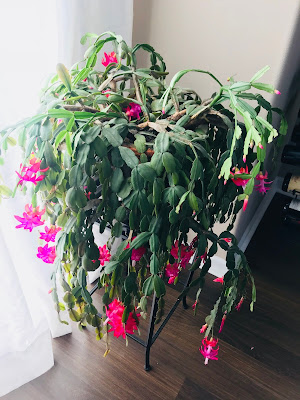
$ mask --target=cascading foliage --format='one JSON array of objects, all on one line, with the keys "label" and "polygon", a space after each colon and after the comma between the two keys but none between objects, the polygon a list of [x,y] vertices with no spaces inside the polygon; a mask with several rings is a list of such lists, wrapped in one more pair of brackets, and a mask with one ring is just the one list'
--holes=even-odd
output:
[{"label": "cascading foliage", "polygon": [[[46,262],[52,262],[54,267],[52,295],[58,312],[65,307],[59,300],[56,287],[56,276],[58,271],[65,294],[63,298],[72,320],[78,322],[79,327],[89,324],[95,327],[98,340],[111,328],[116,336],[136,330],[139,320],[138,307],[145,316],[148,297],[155,293],[159,300],[158,320],[163,313],[163,297],[166,292],[165,281],[176,284],[180,270],[187,267],[197,272],[190,286],[198,288],[195,308],[212,260],[219,246],[227,252],[226,261],[228,271],[220,288],[220,296],[201,330],[206,333],[201,351],[207,360],[216,356],[215,339],[208,340],[208,335],[213,335],[214,324],[223,316],[222,323],[233,308],[247,297],[247,281],[252,285],[251,310],[255,301],[255,285],[244,254],[239,250],[236,239],[230,231],[242,206],[246,207],[257,177],[263,177],[266,147],[278,134],[272,125],[273,111],[281,115],[279,134],[284,136],[287,130],[286,121],[281,111],[272,107],[256,90],[277,93],[272,85],[257,82],[270,67],[265,67],[253,76],[249,82],[235,82],[232,78],[224,85],[210,72],[194,69],[177,72],[168,86],[165,79],[168,74],[162,57],[150,45],[142,44],[129,48],[121,36],[107,32],[101,35],[87,34],[82,39],[82,45],[88,41],[92,43],[85,53],[85,66],[81,69],[77,63],[69,72],[61,63],[57,68],[57,74],[43,91],[39,114],[1,132],[2,149],[6,150],[8,144],[14,144],[14,135],[18,135],[18,144],[24,149],[24,159],[17,187],[32,192],[32,207],[26,211],[41,221],[42,213],[37,207],[45,208],[45,217],[53,227],[51,232],[56,234],[56,244]],[[121,243],[109,262],[102,266],[101,254],[93,234],[93,224],[102,234],[107,226],[112,230],[108,249],[114,239],[122,235],[123,224],[127,222],[130,229],[129,238]],[[216,92],[210,99],[204,100],[193,90],[176,86],[182,76],[190,72],[205,73],[216,82]],[[87,288],[87,271],[97,270],[101,261],[99,284],[103,291],[104,317],[100,317]],[[98,54],[109,41],[116,51],[106,54],[102,61],[104,71],[95,70]],[[138,50],[149,52],[150,68],[137,68],[136,55]],[[215,222],[226,223],[226,230],[219,236],[212,232]],[[4,185],[0,185],[1,197],[7,197],[11,191]],[[194,251],[196,256],[191,267],[186,265]],[[265,111],[266,118],[259,116],[261,110]],[[194,240],[188,245],[188,233]]]}]

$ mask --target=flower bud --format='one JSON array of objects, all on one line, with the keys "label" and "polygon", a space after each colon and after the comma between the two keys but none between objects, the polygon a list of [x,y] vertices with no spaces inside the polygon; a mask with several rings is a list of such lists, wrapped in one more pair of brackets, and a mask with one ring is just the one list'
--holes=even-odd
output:
[{"label": "flower bud", "polygon": [[248,194],[244,200],[243,205],[243,211],[245,211],[247,207],[249,197]]}]

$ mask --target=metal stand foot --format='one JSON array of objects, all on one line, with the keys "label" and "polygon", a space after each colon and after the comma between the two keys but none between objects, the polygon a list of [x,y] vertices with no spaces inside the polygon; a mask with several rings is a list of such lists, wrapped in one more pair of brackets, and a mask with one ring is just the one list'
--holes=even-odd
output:
[{"label": "metal stand foot", "polygon": [[[189,276],[185,285],[185,288],[189,286],[192,280],[194,273],[194,271],[191,271],[189,274]],[[189,307],[186,300],[186,294],[182,299],[183,308],[185,309],[189,309],[187,308]]]},{"label": "metal stand foot", "polygon": [[184,296],[182,300],[183,306],[184,309],[188,309],[189,306],[188,305],[186,301],[186,296]]}]

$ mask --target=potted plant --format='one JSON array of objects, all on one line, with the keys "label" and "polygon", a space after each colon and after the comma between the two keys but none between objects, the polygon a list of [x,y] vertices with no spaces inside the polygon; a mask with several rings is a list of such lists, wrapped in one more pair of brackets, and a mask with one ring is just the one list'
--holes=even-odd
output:
[{"label": "potted plant", "polygon": [[[26,206],[23,216],[15,216],[19,223],[16,227],[30,230],[39,227],[44,245],[38,248],[37,256],[47,263],[53,263],[53,283],[52,294],[58,313],[64,306],[57,296],[56,273],[60,274],[64,295],[63,299],[72,320],[77,322],[80,329],[88,323],[95,328],[97,340],[112,331],[116,337],[134,333],[137,329],[140,317],[147,315],[147,297],[155,295],[157,299],[157,321],[162,316],[166,283],[176,284],[181,270],[197,271],[196,277],[190,281],[180,298],[184,297],[191,286],[198,288],[193,308],[196,312],[198,299],[211,265],[211,259],[220,247],[227,252],[226,261],[228,271],[220,281],[220,296],[200,330],[205,334],[200,350],[206,361],[216,359],[218,354],[216,332],[221,332],[226,318],[234,308],[239,309],[247,295],[247,282],[252,285],[251,311],[256,298],[254,282],[246,259],[231,231],[238,212],[245,208],[257,181],[257,189],[264,193],[268,190],[267,173],[263,170],[267,145],[279,134],[272,125],[273,112],[281,115],[279,135],[286,135],[287,125],[282,113],[262,97],[261,92],[279,93],[273,86],[258,81],[270,67],[263,68],[248,81],[236,82],[231,78],[224,84],[208,71],[189,69],[178,72],[167,85],[165,80],[168,73],[162,57],[148,44],[140,44],[131,49],[120,36],[110,32],[101,35],[87,34],[82,38],[82,43],[91,42],[85,54],[85,65],[81,68],[78,63],[69,71],[59,63],[57,73],[43,91],[39,113],[1,132],[1,143],[4,150],[14,141],[13,135],[18,133],[18,142],[24,151],[24,160],[17,174],[17,189],[31,192],[32,202]],[[216,83],[216,93],[204,101],[194,90],[183,88],[177,85],[183,75],[190,72],[204,73]],[[99,315],[87,287],[87,272],[101,267],[98,285],[103,291],[103,318]],[[95,240],[93,230],[96,224],[101,234],[108,226],[111,230],[111,239],[107,245],[99,248]],[[150,68],[137,68],[136,58],[137,51],[147,51],[150,57]],[[104,54],[102,72],[95,69],[98,54],[107,42],[115,48],[113,52]],[[125,223],[129,226],[129,236],[119,244],[116,254],[109,253],[112,242],[121,236]],[[222,235],[216,235],[212,229],[217,222],[226,224]],[[2,197],[10,195],[9,189],[4,184],[0,188]],[[222,316],[221,327],[214,330],[214,325]],[[263,108],[267,114],[266,119],[258,115]],[[188,243],[188,234],[194,239]]]}]

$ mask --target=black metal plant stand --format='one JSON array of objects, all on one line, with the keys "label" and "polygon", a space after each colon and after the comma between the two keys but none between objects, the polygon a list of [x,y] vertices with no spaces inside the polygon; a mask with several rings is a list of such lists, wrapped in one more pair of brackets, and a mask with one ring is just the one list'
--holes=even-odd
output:
[{"label": "black metal plant stand", "polygon": [[[146,372],[151,370],[150,361],[150,351],[152,346],[175,311],[182,300],[183,308],[187,310],[188,306],[186,300],[186,294],[182,295],[182,294],[179,295],[176,301],[155,333],[154,334],[154,329],[158,308],[158,299],[154,292],[151,309],[150,316],[148,331],[147,339],[148,340],[144,341],[137,336],[132,334],[127,334],[127,336],[134,340],[145,348],[145,364],[144,368]],[[187,278],[184,283],[180,279],[178,283],[183,284],[183,290],[187,288],[190,284],[193,277],[194,271],[190,271]],[[127,240],[129,233],[130,229],[128,224],[123,223],[123,231],[122,238]],[[98,283],[96,283],[90,291],[91,296],[98,288]],[[197,255],[195,253],[194,257]]]},{"label": "black metal plant stand", "polygon": [[[181,296],[179,295],[176,301],[155,333],[154,332],[154,327],[157,313],[158,309],[158,299],[154,293],[152,301],[149,324],[148,330],[147,341],[144,341],[137,336],[132,334],[127,334],[127,336],[131,338],[145,348],[145,364],[144,368],[146,372],[151,370],[150,361],[150,351],[152,346],[173,314],[176,309],[181,301],[182,301],[184,309],[187,309],[188,307],[186,300],[186,295]],[[191,283],[194,271],[190,271],[187,279],[184,285],[184,289],[188,287]],[[92,295],[98,288],[98,283],[91,289],[90,294]],[[180,280],[179,283],[183,283]]]}]

